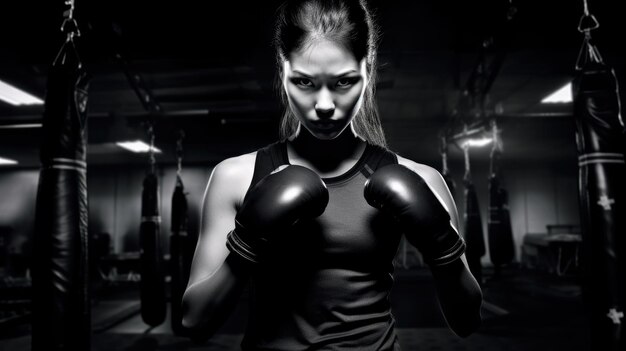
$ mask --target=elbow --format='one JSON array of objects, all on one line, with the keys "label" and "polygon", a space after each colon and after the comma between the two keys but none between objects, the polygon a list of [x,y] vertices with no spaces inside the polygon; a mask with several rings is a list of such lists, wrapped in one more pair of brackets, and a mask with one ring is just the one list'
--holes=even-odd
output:
[{"label": "elbow", "polygon": [[478,326],[474,327],[476,328],[462,328],[452,329],[454,333],[458,336],[462,338],[466,338],[473,334],[478,328]]},{"label": "elbow", "polygon": [[205,343],[210,335],[204,332],[202,322],[198,316],[194,315],[185,300],[183,298],[182,309],[182,315],[181,324],[183,328],[184,335],[191,339],[192,342],[198,345],[201,345]]},{"label": "elbow", "polygon": [[198,328],[200,324],[200,321],[196,313],[193,313],[195,309],[193,309],[189,300],[188,290],[183,296],[181,308],[182,314],[182,318],[181,323],[184,328],[188,330],[193,330]]},{"label": "elbow", "polygon": [[452,263],[441,267],[435,267],[433,271],[442,309],[446,320],[451,330],[460,337],[467,337],[476,331],[482,323],[481,310],[483,299],[482,291],[479,285],[466,267],[463,261],[460,259]]},{"label": "elbow", "polygon": [[465,338],[476,332],[480,327],[482,323],[482,318],[481,311],[483,299],[482,292],[479,288],[470,293],[465,303],[465,307],[459,308],[459,313],[453,315],[449,322],[450,329],[457,335],[460,337]]},{"label": "elbow", "polygon": [[473,316],[473,318],[467,320],[462,323],[458,323],[457,325],[452,325],[450,326],[453,332],[458,336],[462,338],[466,338],[471,335],[478,330],[482,322],[482,317],[479,312],[477,315]]},{"label": "elbow", "polygon": [[[184,307],[183,308],[183,313],[181,322],[182,326],[186,329],[193,329],[197,327],[198,325],[198,321],[186,311],[185,307]],[[184,303],[183,302],[183,307],[184,305]]]},{"label": "elbow", "polygon": [[184,329],[193,329],[197,328],[198,324],[195,320],[188,316],[183,316],[182,319],[181,323]]}]

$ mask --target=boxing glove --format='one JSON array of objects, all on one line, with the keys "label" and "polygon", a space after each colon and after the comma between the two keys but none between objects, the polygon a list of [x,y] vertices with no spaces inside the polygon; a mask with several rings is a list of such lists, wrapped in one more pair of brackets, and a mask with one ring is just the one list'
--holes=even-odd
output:
[{"label": "boxing glove", "polygon": [[400,164],[391,164],[383,167],[376,171],[366,182],[364,192],[365,200],[372,206],[393,216],[399,223],[408,241],[420,251],[426,264],[438,266],[449,263],[460,257],[465,252],[465,243],[463,239],[450,224],[450,215],[423,179],[414,171]]},{"label": "boxing glove", "polygon": [[259,263],[273,234],[288,228],[303,219],[315,218],[323,213],[329,201],[328,191],[325,184],[317,174],[305,167],[294,165],[290,165],[279,171],[275,171],[261,179],[247,194],[241,207],[235,217],[235,228],[227,235],[227,247],[231,252],[252,263]]}]

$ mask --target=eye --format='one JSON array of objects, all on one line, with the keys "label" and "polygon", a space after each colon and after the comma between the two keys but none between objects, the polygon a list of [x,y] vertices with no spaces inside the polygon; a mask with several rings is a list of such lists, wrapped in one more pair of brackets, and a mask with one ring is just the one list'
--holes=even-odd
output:
[{"label": "eye", "polygon": [[359,81],[359,78],[355,77],[352,77],[348,78],[343,78],[338,80],[336,85],[340,88],[345,88],[350,87]]},{"label": "eye", "polygon": [[292,78],[291,80],[292,84],[296,85],[300,87],[304,87],[306,88],[313,87],[313,83],[310,79],[304,78]]}]

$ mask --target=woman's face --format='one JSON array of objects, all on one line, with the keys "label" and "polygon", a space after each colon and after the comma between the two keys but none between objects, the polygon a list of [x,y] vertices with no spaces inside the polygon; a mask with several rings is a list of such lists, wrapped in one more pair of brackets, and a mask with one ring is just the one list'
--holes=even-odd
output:
[{"label": "woman's face", "polygon": [[343,47],[325,39],[321,39],[298,51],[292,52],[284,63],[283,70],[283,83],[290,107],[302,126],[318,139],[329,140],[334,139],[344,131],[360,108],[368,79],[366,69],[365,60],[357,61],[351,52]]}]

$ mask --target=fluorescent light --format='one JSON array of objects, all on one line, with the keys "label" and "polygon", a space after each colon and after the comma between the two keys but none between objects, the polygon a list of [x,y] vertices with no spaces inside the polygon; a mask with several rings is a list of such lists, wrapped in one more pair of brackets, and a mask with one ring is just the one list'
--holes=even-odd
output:
[{"label": "fluorescent light", "polygon": [[37,128],[41,128],[43,124],[39,123],[26,123],[24,124],[14,124],[0,125],[0,129],[24,129]]},{"label": "fluorescent light", "polygon": [[462,146],[476,147],[480,147],[485,146],[491,143],[493,139],[485,137],[484,138],[478,139],[470,139],[464,142]]},{"label": "fluorescent light", "polygon": [[[130,151],[137,153],[145,153],[149,151],[150,151],[150,146],[142,141],[140,140],[134,140],[136,141],[119,142],[115,143],[119,146]],[[157,153],[162,153],[160,152],[162,151],[155,147],[153,147],[153,151]]]},{"label": "fluorescent light", "polygon": [[17,161],[5,158],[0,157],[0,165],[13,165],[18,163]]},{"label": "fluorescent light", "polygon": [[44,103],[41,99],[28,93],[0,80],[0,99],[10,104],[18,106],[19,105],[29,105],[38,104],[40,105]]},{"label": "fluorescent light", "polygon": [[571,82],[565,85],[546,97],[540,102],[544,103],[567,103],[572,102]]}]

